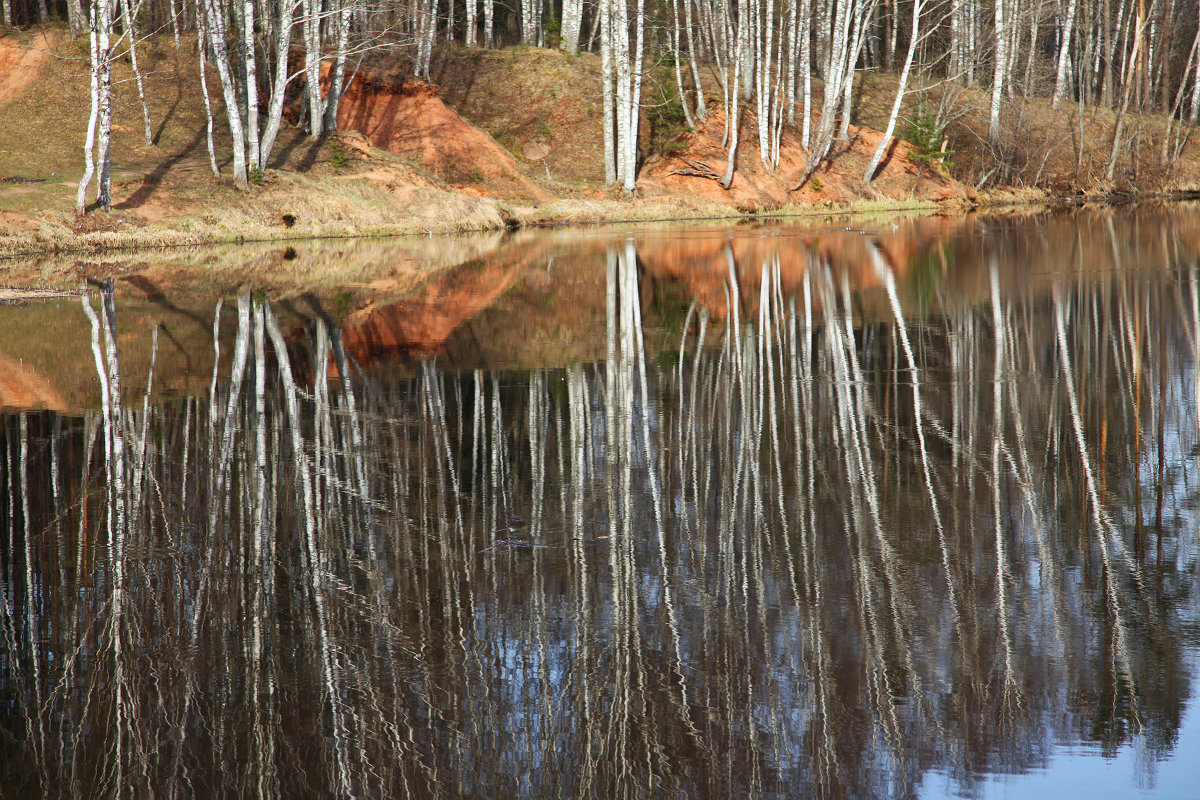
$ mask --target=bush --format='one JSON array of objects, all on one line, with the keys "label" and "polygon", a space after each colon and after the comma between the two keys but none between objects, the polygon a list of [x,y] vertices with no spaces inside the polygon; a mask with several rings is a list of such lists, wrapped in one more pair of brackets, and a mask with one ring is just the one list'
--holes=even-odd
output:
[{"label": "bush", "polygon": [[946,171],[952,164],[948,158],[954,151],[941,149],[945,136],[945,126],[941,124],[925,99],[921,98],[918,102],[914,115],[911,119],[905,119],[901,136],[913,146],[909,156],[922,167],[939,166]]}]

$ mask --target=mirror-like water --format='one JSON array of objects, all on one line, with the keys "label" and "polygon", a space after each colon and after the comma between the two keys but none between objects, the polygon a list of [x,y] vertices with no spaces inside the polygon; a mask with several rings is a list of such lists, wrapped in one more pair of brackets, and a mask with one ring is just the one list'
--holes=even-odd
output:
[{"label": "mirror-like water", "polygon": [[0,355],[15,362],[0,429],[0,793],[6,797],[909,797],[1194,796],[1200,783],[1196,674],[1200,641],[1200,370],[1200,215],[1178,210],[1002,221],[927,221],[904,231],[664,231],[535,244],[471,263],[399,303],[342,318],[324,301],[272,303],[248,290],[180,323],[139,324],[139,300],[118,292],[2,311],[10,330],[53,314],[71,334]]}]

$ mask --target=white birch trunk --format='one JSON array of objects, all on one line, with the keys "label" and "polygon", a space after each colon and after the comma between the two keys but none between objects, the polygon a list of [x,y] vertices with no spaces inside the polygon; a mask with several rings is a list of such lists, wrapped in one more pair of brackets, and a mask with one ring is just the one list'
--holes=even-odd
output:
[{"label": "white birch trunk", "polygon": [[628,0],[611,0],[613,12],[611,30],[612,40],[612,58],[614,63],[616,80],[616,155],[617,179],[624,187],[628,186],[629,180],[626,173],[629,165],[627,154],[630,147],[632,132],[629,112],[632,102],[632,75],[630,65],[630,52],[628,32]]},{"label": "white birch trunk", "polygon": [[[1190,103],[1190,120],[1193,125],[1200,121],[1200,50],[1198,48],[1195,56],[1194,67],[1195,73],[1193,79],[1193,88]],[[1200,27],[1198,27],[1198,36],[1200,36]],[[1198,5],[1198,11],[1200,11],[1200,5]]]},{"label": "white birch trunk", "polygon": [[1067,71],[1070,58],[1070,46],[1077,6],[1077,0],[1069,0],[1061,39],[1056,72],[1056,79],[1054,91],[1052,97],[1052,108],[1059,109],[1066,93],[1067,83]]},{"label": "white birch trunk", "polygon": [[706,103],[701,82],[693,32],[692,0],[683,0],[685,12],[685,28],[688,45],[689,62],[696,94],[696,106],[695,115],[700,119],[706,118],[707,114]]},{"label": "white birch trunk", "polygon": [[130,0],[120,0],[120,8],[125,34],[129,37],[131,66],[133,71],[143,114],[145,140],[149,146],[154,144],[150,117],[146,100],[143,80],[137,57],[137,37],[132,18],[141,7],[140,1],[132,14],[129,7]]},{"label": "white birch trunk", "polygon": [[246,117],[245,124],[248,168],[260,173],[262,165],[261,154],[259,144],[259,124],[257,80],[257,62],[255,48],[255,29],[254,0],[243,0],[242,19],[242,42],[245,76]]},{"label": "white birch trunk", "polygon": [[1005,13],[1005,0],[994,0],[994,44],[995,48],[992,93],[990,105],[988,142],[995,148],[999,143],[1000,135],[1000,108],[1007,72],[1008,50],[1008,40]]},{"label": "white birch trunk", "polygon": [[613,85],[614,72],[613,67],[613,0],[600,0],[600,36],[604,137],[605,183],[609,187],[617,181],[617,155],[614,131],[616,121]]},{"label": "white birch trunk", "polygon": [[219,176],[220,172],[216,161],[213,137],[213,117],[210,98],[207,83],[207,57],[208,45],[206,29],[203,13],[197,13],[196,20],[198,36],[198,46],[200,62],[200,80],[206,115],[206,140],[209,157],[210,167],[214,175]]},{"label": "white birch trunk", "polygon": [[[735,171],[737,152],[739,141],[739,120],[740,110],[739,106],[742,53],[744,38],[739,35],[732,38],[736,43],[735,51],[728,61],[734,72],[731,90],[728,92],[727,111],[727,141],[728,147],[726,172],[720,183],[724,189],[730,190]],[[746,5],[746,0],[739,0],[739,10],[744,12]],[[741,19],[745,20],[745,15],[741,14]]]},{"label": "white birch trunk", "polygon": [[864,182],[870,183],[891,141],[906,91],[906,86],[918,44],[921,38],[919,33],[920,15],[923,4],[922,0],[914,0],[910,41],[887,126],[881,139],[863,176]]},{"label": "white birch trunk", "polygon": [[90,74],[90,111],[84,146],[85,166],[84,173],[78,184],[76,200],[76,210],[79,215],[86,212],[86,193],[95,173],[94,149],[99,117],[100,93],[100,74],[106,60],[102,60],[99,45],[99,27],[104,16],[101,7],[109,0],[97,0],[92,8],[89,22],[90,56],[91,65]]},{"label": "white birch trunk", "polygon": [[692,117],[685,89],[683,84],[681,63],[682,57],[680,44],[681,38],[679,11],[679,0],[672,0],[672,19],[671,42],[674,64],[674,73],[678,94],[688,127],[695,130],[695,123]]},{"label": "white birch trunk", "polygon": [[477,46],[478,6],[478,0],[466,0],[466,24],[464,41],[465,47],[473,47]]},{"label": "white birch trunk", "polygon": [[[309,134],[311,139],[319,139],[323,133],[322,127],[324,119],[324,101],[322,97],[320,85],[321,55],[321,0],[303,0],[304,16],[303,27],[305,50],[304,69],[306,78],[306,91],[309,114]],[[422,75],[419,62],[417,74]]]},{"label": "white birch trunk", "polygon": [[631,98],[629,112],[630,134],[626,156],[628,165],[625,182],[625,191],[632,195],[636,188],[637,165],[639,150],[640,114],[645,44],[646,20],[645,22],[644,0],[636,0],[636,14],[634,22],[636,29],[636,47],[631,77]]},{"label": "white birch trunk", "polygon": [[800,62],[799,69],[803,85],[803,108],[801,125],[802,139],[802,145],[807,150],[811,144],[812,78],[811,24],[812,12],[812,0],[801,0],[801,6],[800,17],[802,21],[800,36]]},{"label": "white birch trunk", "polygon": [[111,0],[97,0],[98,17],[99,15],[97,53],[100,66],[98,74],[98,92],[97,165],[98,173],[97,200],[100,208],[107,212],[111,207],[111,150],[112,102],[111,48],[112,16]]},{"label": "white birch trunk", "polygon": [[238,95],[226,42],[226,30],[220,0],[204,0],[204,7],[212,55],[220,77],[233,149],[233,167],[235,184],[242,189],[249,189],[246,153],[246,139]]},{"label": "white birch trunk", "polygon": [[275,32],[275,59],[267,121],[260,145],[260,166],[266,167],[281,125],[286,86],[288,81],[288,63],[294,14],[297,3],[293,0],[282,0],[279,5],[279,14]]},{"label": "white birch trunk", "polygon": [[770,132],[773,108],[770,76],[774,46],[774,0],[755,0],[756,12],[754,18],[759,28],[754,37],[754,44],[756,68],[756,106],[760,161],[768,169],[772,168]]},{"label": "white birch trunk", "polygon": [[350,26],[352,18],[352,6],[349,0],[343,0],[343,6],[340,12],[338,35],[335,58],[330,78],[330,89],[326,100],[325,119],[323,127],[326,132],[333,132],[338,129],[337,120],[337,114],[340,98],[344,90],[345,72]]}]

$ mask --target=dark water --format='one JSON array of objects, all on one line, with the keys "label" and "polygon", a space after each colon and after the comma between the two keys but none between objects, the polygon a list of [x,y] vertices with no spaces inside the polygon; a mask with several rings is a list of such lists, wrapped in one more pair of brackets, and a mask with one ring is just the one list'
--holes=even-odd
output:
[{"label": "dark water", "polygon": [[[1003,220],[958,220],[857,231],[770,229],[605,234],[495,266],[485,259],[446,277],[425,296],[357,323],[244,292],[188,322],[145,326],[129,293],[4,309],[0,324],[15,330],[40,313],[68,319],[74,333],[5,351],[34,406],[0,414],[0,795],[7,797],[1167,797],[1200,797],[1200,719],[1197,714],[1200,386],[1200,213],[1170,208]],[[436,334],[397,335],[437,316],[441,295],[463,309]],[[516,275],[495,293],[484,286],[492,268]]]}]

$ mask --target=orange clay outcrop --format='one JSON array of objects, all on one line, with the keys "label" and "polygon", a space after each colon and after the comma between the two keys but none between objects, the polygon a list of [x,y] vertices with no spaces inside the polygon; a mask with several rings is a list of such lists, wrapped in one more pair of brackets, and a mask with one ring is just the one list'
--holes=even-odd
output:
[{"label": "orange clay outcrop", "polygon": [[741,113],[739,146],[733,181],[727,191],[715,179],[692,175],[700,165],[723,177],[728,161],[722,142],[725,134],[725,116],[719,108],[702,121],[695,131],[680,136],[673,153],[650,155],[638,179],[639,190],[645,197],[684,196],[733,205],[746,210],[769,209],[788,204],[820,205],[859,199],[887,198],[944,201],[970,198],[969,188],[945,175],[936,167],[921,168],[910,156],[910,144],[894,138],[871,184],[866,184],[861,177],[883,135],[878,131],[850,126],[848,140],[835,142],[826,160],[800,189],[793,191],[807,167],[808,156],[796,131],[785,128],[782,132],[779,163],[774,169],[765,168],[760,157],[756,118],[750,110]]},{"label": "orange clay outcrop", "polygon": [[21,42],[16,36],[0,33],[0,106],[19,95],[36,79],[42,65],[48,58],[52,47],[51,34],[47,32],[38,32],[26,43]]},{"label": "orange clay outcrop", "polygon": [[532,200],[544,199],[545,193],[526,177],[516,159],[490,136],[461,117],[438,97],[438,87],[430,84],[405,82],[399,74],[358,73],[339,102],[338,123],[340,129],[352,129],[361,132],[373,146],[397,154],[418,164],[467,194],[480,195],[482,187],[501,196]]}]

